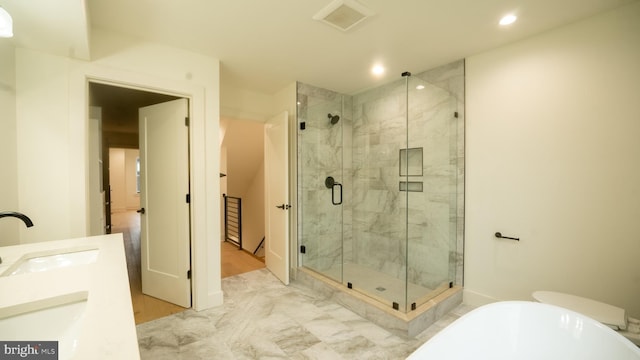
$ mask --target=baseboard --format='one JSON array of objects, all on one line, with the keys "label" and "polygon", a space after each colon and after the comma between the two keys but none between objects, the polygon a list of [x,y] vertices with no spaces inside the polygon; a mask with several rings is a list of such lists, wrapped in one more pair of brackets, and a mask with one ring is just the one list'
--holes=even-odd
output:
[{"label": "baseboard", "polygon": [[205,310],[222,305],[223,303],[223,291],[221,290],[219,291],[209,292],[206,298],[201,301],[194,302],[193,307],[194,311],[201,311]]},{"label": "baseboard", "polygon": [[500,300],[493,297],[464,288],[463,291],[463,303],[470,306],[477,307],[481,306],[500,301]]}]

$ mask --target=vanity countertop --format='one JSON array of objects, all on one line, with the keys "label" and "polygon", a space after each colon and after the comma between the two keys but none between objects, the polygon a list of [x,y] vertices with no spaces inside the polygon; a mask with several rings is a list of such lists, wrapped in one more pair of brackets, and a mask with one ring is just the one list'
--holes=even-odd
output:
[{"label": "vanity countertop", "polygon": [[[130,293],[122,233],[89,237],[0,247],[0,256],[2,260],[0,267],[0,309],[25,303],[77,292],[88,292],[85,315],[82,325],[82,329],[74,359],[139,359],[139,351]],[[1,276],[26,254],[61,249],[79,248],[98,248],[98,254],[94,263],[69,267],[46,271],[6,276]]]}]

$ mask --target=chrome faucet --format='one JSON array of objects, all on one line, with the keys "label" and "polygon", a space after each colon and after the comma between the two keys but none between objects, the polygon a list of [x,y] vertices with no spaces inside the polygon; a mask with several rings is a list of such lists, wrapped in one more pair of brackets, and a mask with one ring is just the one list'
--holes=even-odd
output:
[{"label": "chrome faucet", "polygon": [[[21,213],[17,212],[0,212],[0,218],[7,217],[13,217],[17,218],[21,220],[25,223],[26,227],[32,227],[33,223],[29,217]],[[2,259],[0,256],[0,264],[2,264]]]}]

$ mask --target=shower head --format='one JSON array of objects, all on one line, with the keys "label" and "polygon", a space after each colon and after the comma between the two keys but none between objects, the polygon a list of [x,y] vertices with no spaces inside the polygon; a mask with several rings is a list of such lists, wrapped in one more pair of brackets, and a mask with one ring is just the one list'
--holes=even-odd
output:
[{"label": "shower head", "polygon": [[329,113],[328,116],[329,119],[331,124],[334,125],[340,120],[340,117],[337,115],[333,115]]}]

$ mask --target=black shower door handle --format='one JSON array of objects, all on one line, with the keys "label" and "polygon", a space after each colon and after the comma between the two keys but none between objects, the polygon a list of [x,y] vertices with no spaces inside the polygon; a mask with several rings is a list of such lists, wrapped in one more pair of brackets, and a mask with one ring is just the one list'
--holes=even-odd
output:
[{"label": "black shower door handle", "polygon": [[[333,184],[332,189],[332,204],[334,205],[338,205],[342,204],[343,195],[342,188],[342,184],[336,182],[336,183]],[[338,187],[339,187],[339,194],[340,196],[339,201],[335,201],[335,188]]]}]

